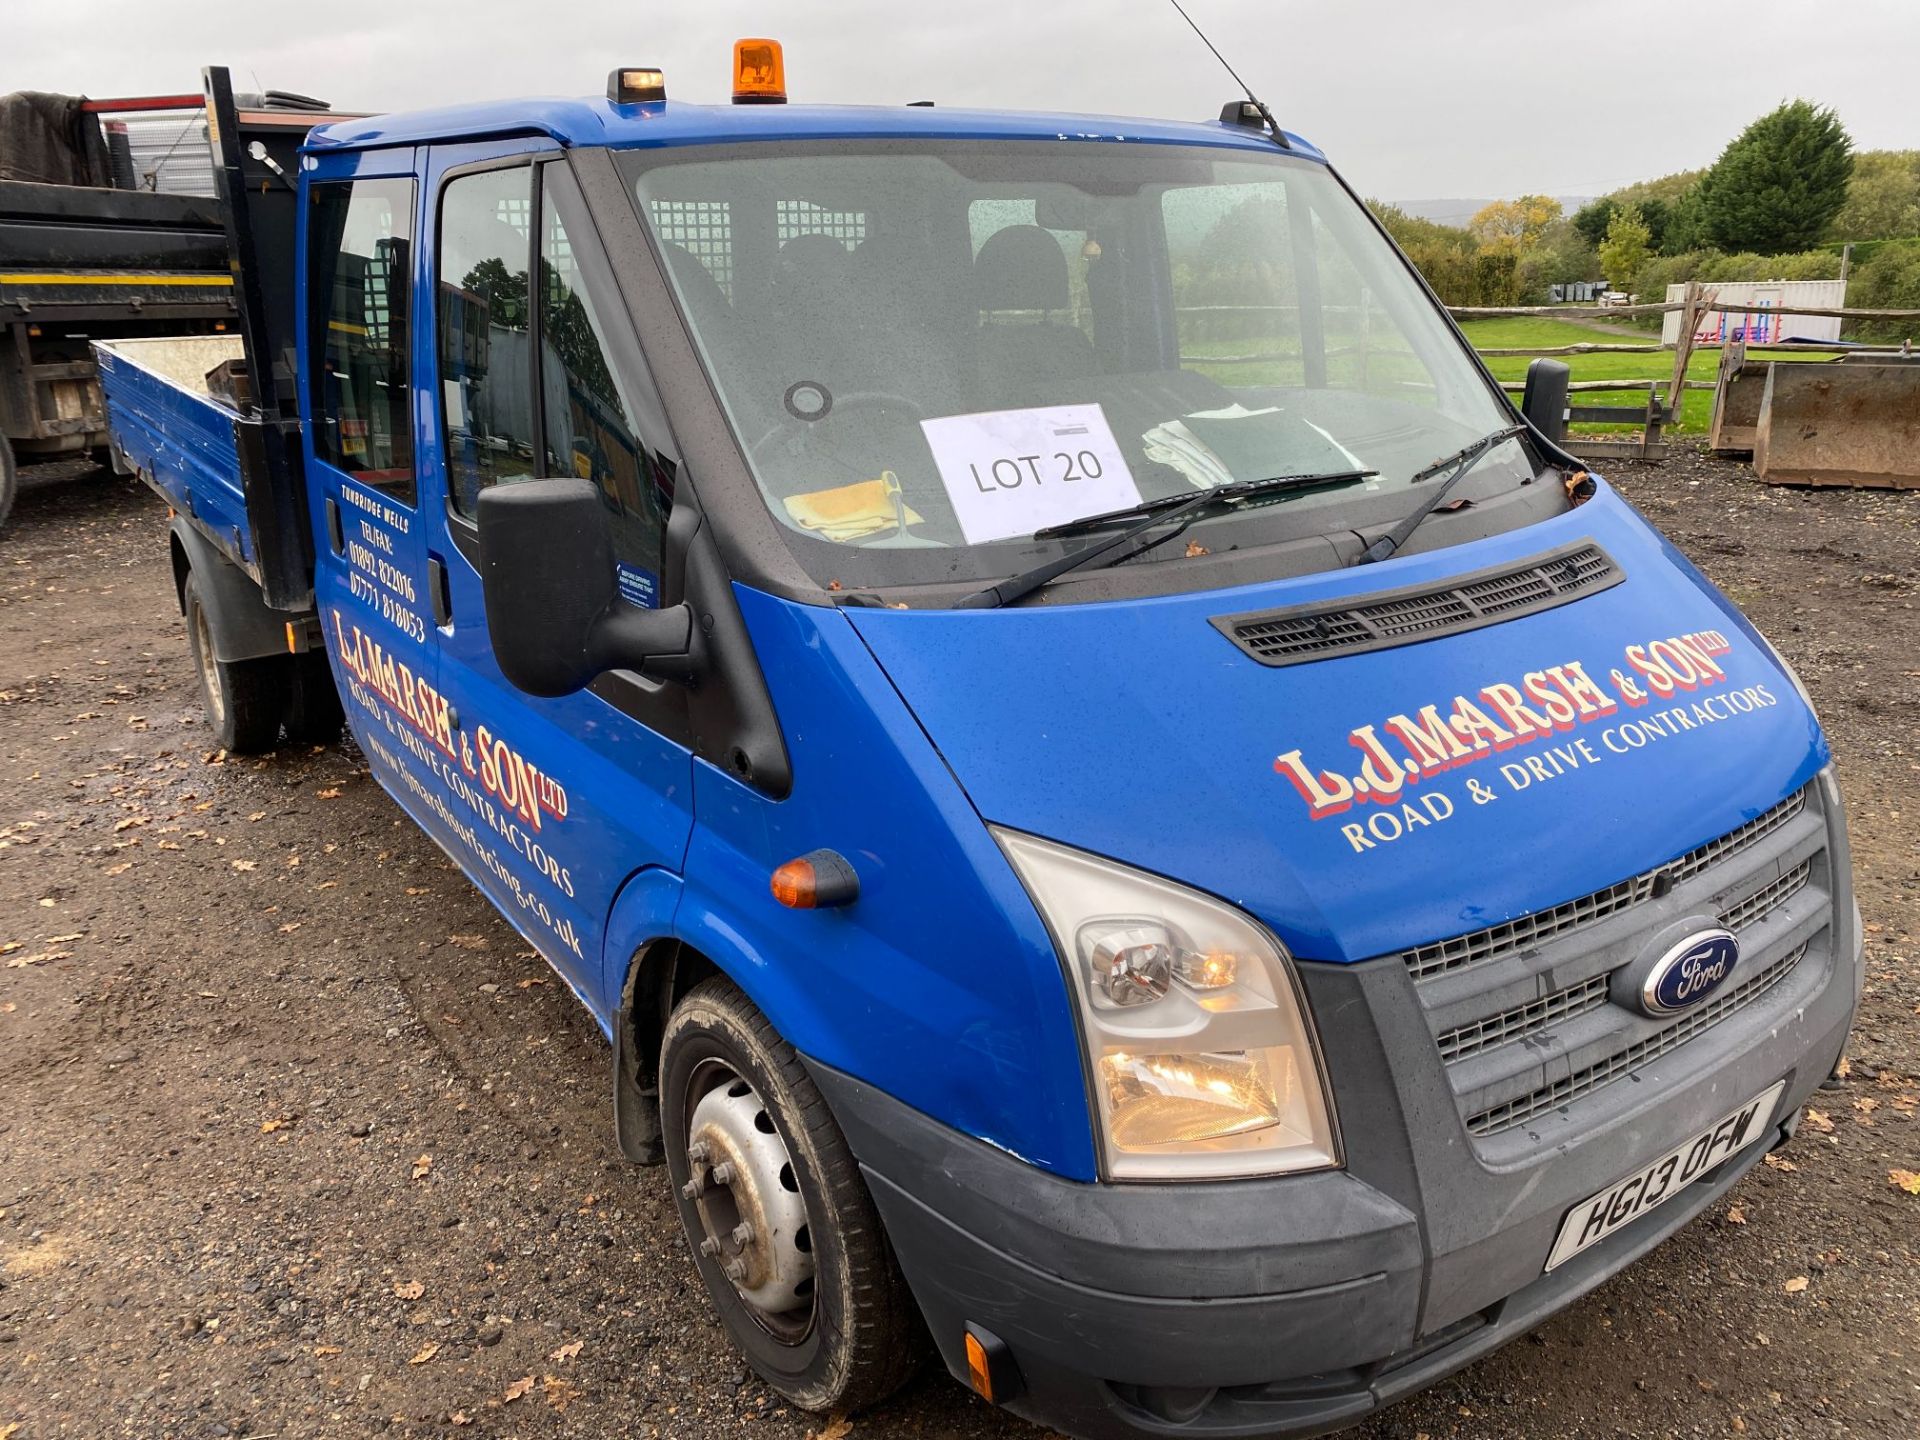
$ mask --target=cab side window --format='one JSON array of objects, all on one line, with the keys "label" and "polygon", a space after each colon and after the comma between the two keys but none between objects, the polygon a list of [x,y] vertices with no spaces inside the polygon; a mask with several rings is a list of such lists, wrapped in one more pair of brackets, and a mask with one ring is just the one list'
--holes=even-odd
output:
[{"label": "cab side window", "polygon": [[472,518],[479,493],[491,485],[529,478],[536,473],[532,386],[530,253],[532,205],[530,167],[524,165],[455,177],[442,192],[439,230],[437,319],[444,444],[451,502],[459,514]]},{"label": "cab side window", "polygon": [[560,166],[544,166],[540,255],[541,405],[546,476],[575,476],[594,482],[610,515],[621,590],[629,602],[657,607],[666,519],[672,503],[672,475],[636,435],[632,398],[624,394],[609,357],[606,323],[583,280],[573,238],[569,235]]},{"label": "cab side window", "polygon": [[408,179],[365,179],[314,186],[309,216],[310,324],[313,441],[319,459],[411,505],[415,495],[409,371],[409,269],[415,186]]}]

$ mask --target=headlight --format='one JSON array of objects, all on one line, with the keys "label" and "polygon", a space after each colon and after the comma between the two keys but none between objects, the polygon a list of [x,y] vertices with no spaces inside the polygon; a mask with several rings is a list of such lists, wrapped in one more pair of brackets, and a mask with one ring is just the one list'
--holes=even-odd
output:
[{"label": "headlight", "polygon": [[995,828],[995,835],[1048,925],[1081,1016],[1108,1177],[1133,1179],[1223,1177],[1322,1169],[1340,1163],[1316,1046],[1289,958],[1280,943],[1249,917],[1211,897],[1102,858],[1024,834]]}]

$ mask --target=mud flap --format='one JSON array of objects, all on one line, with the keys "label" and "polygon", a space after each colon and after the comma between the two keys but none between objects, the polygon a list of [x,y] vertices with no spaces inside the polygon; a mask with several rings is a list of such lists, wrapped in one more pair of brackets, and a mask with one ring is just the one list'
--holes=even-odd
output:
[{"label": "mud flap", "polygon": [[613,1068],[614,1116],[617,1141],[624,1156],[632,1163],[651,1166],[664,1163],[665,1156],[657,1086],[653,1076],[645,1072],[645,1061],[634,1041],[633,999],[641,966],[635,965],[630,972],[615,1019],[613,1041]]}]

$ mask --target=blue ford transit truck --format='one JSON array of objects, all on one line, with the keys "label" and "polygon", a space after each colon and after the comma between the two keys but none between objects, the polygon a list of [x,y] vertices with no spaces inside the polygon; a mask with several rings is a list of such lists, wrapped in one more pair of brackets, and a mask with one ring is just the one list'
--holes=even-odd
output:
[{"label": "blue ford transit truck", "polygon": [[616,70],[605,98],[486,104],[322,124],[296,148],[248,141],[221,71],[207,75],[240,308],[238,335],[99,345],[118,455],[169,501],[173,568],[211,724],[239,752],[350,729],[377,779],[549,961],[610,1036],[613,1126],[628,1158],[667,1167],[694,1263],[737,1346],[780,1394],[824,1412],[880,1401],[931,1352],[983,1397],[1074,1436],[1306,1434],[1337,1428],[1514,1338],[1660,1244],[1792,1135],[1801,1106],[1842,1056],[1862,974],[1842,804],[1808,695],[1768,641],[1621,497],[1562,450],[1563,376],[1544,366],[1517,410],[1323,155],[1246,103],[1207,123],[786,104],[777,46],[741,43],[732,105],[682,104],[653,69]]}]

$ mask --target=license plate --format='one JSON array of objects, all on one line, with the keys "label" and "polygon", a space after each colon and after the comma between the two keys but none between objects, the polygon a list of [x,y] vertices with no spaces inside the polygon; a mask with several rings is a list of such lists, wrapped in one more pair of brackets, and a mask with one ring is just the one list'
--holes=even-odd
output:
[{"label": "license plate", "polygon": [[1573,1207],[1566,1216],[1544,1269],[1549,1272],[1674,1196],[1721,1161],[1749,1145],[1767,1129],[1786,1084],[1784,1080],[1634,1174]]}]

